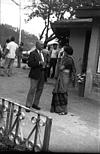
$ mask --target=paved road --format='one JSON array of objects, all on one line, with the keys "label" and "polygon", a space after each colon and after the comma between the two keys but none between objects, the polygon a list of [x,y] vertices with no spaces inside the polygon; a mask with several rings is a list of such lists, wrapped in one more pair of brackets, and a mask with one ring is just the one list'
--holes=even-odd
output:
[{"label": "paved road", "polygon": [[[61,116],[57,114],[53,113],[50,113],[50,108],[52,96],[52,92],[54,84],[55,81],[49,79],[47,83],[45,84],[43,93],[40,102],[40,107],[42,108],[41,112],[51,117],[53,121],[52,122],[52,126],[50,140],[49,148],[51,151],[58,152],[100,152],[100,107],[99,103],[91,99],[82,98],[77,95],[77,92],[72,93],[70,90],[69,95],[68,115],[65,115]],[[26,97],[28,92],[29,86],[29,80],[27,76],[28,76],[29,69],[19,69],[14,67],[14,73],[12,77],[4,77],[0,76],[0,96],[4,97],[17,102],[20,104],[25,105]],[[29,113],[25,113],[28,119],[30,118],[30,114]]]}]

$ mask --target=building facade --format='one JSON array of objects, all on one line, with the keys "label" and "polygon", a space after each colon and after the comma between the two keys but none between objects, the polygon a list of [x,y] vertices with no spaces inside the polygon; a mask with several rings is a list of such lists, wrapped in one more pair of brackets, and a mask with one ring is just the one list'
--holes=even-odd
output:
[{"label": "building facade", "polygon": [[57,37],[58,38],[60,39],[62,37],[69,37],[69,42],[70,44],[73,48],[74,52],[73,56],[74,58],[77,71],[77,75],[79,73],[85,73],[86,75],[85,85],[84,90],[84,97],[94,97],[99,99],[100,97],[100,9],[99,7],[93,8],[94,7],[90,8],[83,8],[77,9],[76,14],[77,19],[59,21],[55,21],[55,22],[51,24],[52,29]]}]

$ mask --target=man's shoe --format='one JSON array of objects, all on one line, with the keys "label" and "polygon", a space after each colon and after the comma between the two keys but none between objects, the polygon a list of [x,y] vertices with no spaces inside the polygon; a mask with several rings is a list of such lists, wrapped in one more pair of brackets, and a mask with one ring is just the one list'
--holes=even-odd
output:
[{"label": "man's shoe", "polygon": [[8,73],[8,77],[11,77],[10,73],[9,75]]},{"label": "man's shoe", "polygon": [[31,111],[27,109],[24,111],[29,112]]},{"label": "man's shoe", "polygon": [[33,104],[32,107],[33,108],[38,110],[42,109],[41,108]]},{"label": "man's shoe", "polygon": [[[30,112],[30,110],[29,109],[25,109],[26,112]],[[31,107],[26,107],[29,108]]]},{"label": "man's shoe", "polygon": [[18,65],[16,68],[20,68]]},{"label": "man's shoe", "polygon": [[5,74],[0,74],[0,76],[3,76],[4,78]]}]

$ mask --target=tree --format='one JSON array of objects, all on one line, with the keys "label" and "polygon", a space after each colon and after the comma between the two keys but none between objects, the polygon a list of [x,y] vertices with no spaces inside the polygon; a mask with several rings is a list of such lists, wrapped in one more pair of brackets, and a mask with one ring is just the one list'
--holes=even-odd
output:
[{"label": "tree", "polygon": [[[45,22],[45,26],[40,36],[40,40],[42,39],[44,34],[45,34],[45,39],[44,43],[46,44],[50,41],[54,39],[56,37],[53,32],[50,36],[49,33],[49,31],[51,22],[53,22],[52,20],[53,18],[58,21],[58,20],[71,19],[74,17],[75,17],[75,12],[78,7],[85,7],[83,6],[90,7],[97,6],[99,5],[100,7],[100,0],[28,0],[32,3],[30,4],[32,5],[25,7],[31,10],[31,12],[28,16],[28,20],[26,21],[28,21],[35,17],[42,17]],[[66,12],[69,12],[70,13],[70,17],[66,16]]]},{"label": "tree", "polygon": [[[2,48],[5,44],[6,39],[10,38],[11,36],[15,36],[15,40],[17,44],[18,43],[19,37],[19,32],[18,28],[16,28],[6,24],[1,24],[0,27],[0,36],[1,40],[0,38],[0,43],[2,46]],[[32,35],[23,30],[22,31],[22,41],[24,44],[24,50],[30,50],[33,46],[34,45],[35,45],[36,40],[37,42],[37,37],[34,35]]]}]

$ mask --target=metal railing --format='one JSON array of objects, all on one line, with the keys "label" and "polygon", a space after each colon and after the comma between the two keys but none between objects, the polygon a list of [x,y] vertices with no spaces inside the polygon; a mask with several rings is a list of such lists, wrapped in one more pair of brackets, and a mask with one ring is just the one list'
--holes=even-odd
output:
[{"label": "metal railing", "polygon": [[[0,142],[5,145],[9,149],[19,150],[26,151],[26,150],[38,152],[39,151],[49,151],[49,145],[52,122],[52,119],[49,117],[43,114],[38,112],[35,110],[30,109],[22,105],[20,105],[17,103],[4,98],[0,98],[0,111],[1,116],[0,123]],[[26,109],[31,111],[28,113],[24,112]],[[27,113],[27,117],[26,115]]]}]

